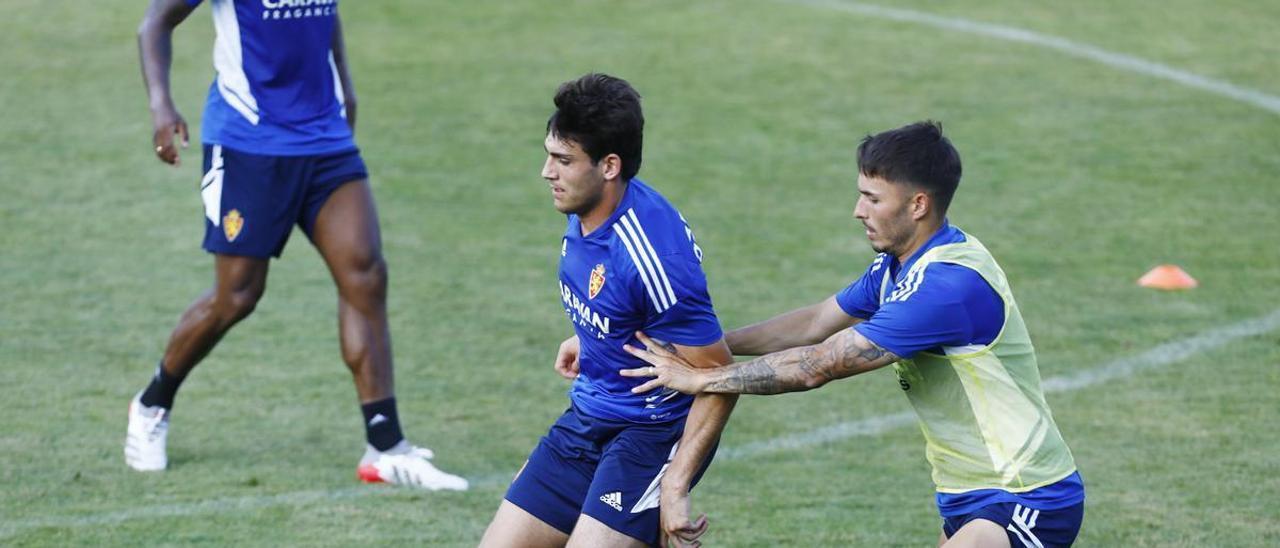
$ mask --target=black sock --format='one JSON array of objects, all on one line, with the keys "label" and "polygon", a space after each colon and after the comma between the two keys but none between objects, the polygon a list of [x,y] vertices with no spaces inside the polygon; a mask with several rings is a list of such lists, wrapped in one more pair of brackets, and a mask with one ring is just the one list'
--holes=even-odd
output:
[{"label": "black sock", "polygon": [[163,360],[158,364],[156,373],[140,398],[142,405],[150,407],[157,406],[171,410],[176,392],[184,379],[174,376],[165,371],[163,367]]},{"label": "black sock", "polygon": [[395,398],[391,397],[361,405],[365,424],[367,442],[379,451],[386,451],[400,443],[404,438],[398,419]]}]

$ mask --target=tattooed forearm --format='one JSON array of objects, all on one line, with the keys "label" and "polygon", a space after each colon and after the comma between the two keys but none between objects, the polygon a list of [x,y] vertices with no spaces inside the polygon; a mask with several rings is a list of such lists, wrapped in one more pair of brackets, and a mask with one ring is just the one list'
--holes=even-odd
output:
[{"label": "tattooed forearm", "polygon": [[825,345],[814,345],[797,349],[801,352],[795,367],[800,377],[797,381],[813,387],[823,384],[837,378],[833,369],[832,365],[840,362],[837,356],[832,356],[832,350]]},{"label": "tattooed forearm", "polygon": [[783,391],[772,388],[777,385],[777,374],[773,367],[764,358],[757,359],[735,365],[720,371],[721,375],[709,384],[704,391],[709,392],[730,393],[775,394]]},{"label": "tattooed forearm", "polygon": [[726,393],[771,394],[809,390],[833,380],[872,370],[899,360],[897,356],[853,332],[848,332],[834,336],[822,344],[796,348],[767,355],[718,370],[704,391]]},{"label": "tattooed forearm", "polygon": [[773,394],[809,390],[833,378],[823,365],[822,352],[815,346],[793,349],[764,356],[723,369],[704,391],[711,392],[761,394]]},{"label": "tattooed forearm", "polygon": [[840,355],[840,367],[844,368],[848,374],[854,374],[865,368],[873,369],[882,365],[898,360],[897,356],[862,337],[852,334],[842,337]]}]

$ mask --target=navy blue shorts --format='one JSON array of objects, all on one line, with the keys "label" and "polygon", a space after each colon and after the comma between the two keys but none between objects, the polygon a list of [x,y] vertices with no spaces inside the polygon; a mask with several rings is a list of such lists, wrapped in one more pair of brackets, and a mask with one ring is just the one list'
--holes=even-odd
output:
[{"label": "navy blue shorts", "polygon": [[1049,510],[1037,510],[1015,503],[1009,502],[985,506],[970,514],[952,517],[944,517],[943,530],[949,539],[964,525],[976,519],[986,519],[1004,527],[1011,545],[1016,548],[1026,547],[1035,548],[1067,547],[1072,545],[1078,534],[1082,523],[1084,512],[1083,502],[1065,508]]},{"label": "navy blue shorts", "polygon": [[345,183],[367,178],[367,171],[358,150],[315,156],[266,156],[205,144],[201,196],[204,204],[206,229],[203,246],[208,252],[264,258],[280,256],[295,224],[299,225],[310,239],[320,209],[334,190]]},{"label": "navy blue shorts", "polygon": [[[509,487],[505,499],[566,534],[570,534],[580,515],[585,514],[624,534],[651,545],[657,545],[659,538],[659,484],[683,432],[685,419],[659,424],[640,424],[600,419],[582,414],[575,406],[571,406],[550,429],[533,451],[524,467]],[[714,448],[693,479],[693,484],[697,483],[714,455]]]}]

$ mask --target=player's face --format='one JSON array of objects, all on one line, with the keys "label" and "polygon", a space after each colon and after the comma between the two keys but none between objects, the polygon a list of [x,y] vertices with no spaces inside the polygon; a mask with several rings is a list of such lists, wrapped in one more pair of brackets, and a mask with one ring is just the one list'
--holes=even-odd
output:
[{"label": "player's face", "polygon": [[880,254],[886,252],[898,255],[896,251],[909,244],[914,234],[915,226],[910,210],[912,191],[905,185],[892,183],[877,177],[868,177],[860,173],[858,179],[859,197],[854,210],[855,217],[864,225],[866,235],[873,249]]},{"label": "player's face", "polygon": [[549,132],[544,141],[547,157],[540,175],[549,183],[555,208],[562,213],[583,215],[594,209],[602,200],[606,180],[602,171],[603,164],[592,162],[589,156],[576,142],[560,139]]}]

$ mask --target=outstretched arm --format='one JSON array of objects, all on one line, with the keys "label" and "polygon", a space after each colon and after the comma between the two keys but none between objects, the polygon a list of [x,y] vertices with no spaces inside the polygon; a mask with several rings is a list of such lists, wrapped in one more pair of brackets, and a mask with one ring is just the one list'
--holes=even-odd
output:
[{"label": "outstretched arm", "polygon": [[195,8],[183,0],[152,0],[138,29],[138,43],[144,83],[147,89],[153,122],[153,142],[155,153],[160,160],[172,165],[178,165],[180,161],[178,151],[173,142],[173,135],[178,134],[181,138],[181,144],[185,148],[189,140],[187,124],[175,107],[170,92],[169,75],[172,57],[172,32]]},{"label": "outstretched arm", "polygon": [[761,322],[730,331],[724,337],[734,355],[763,355],[800,346],[819,343],[842,329],[850,327],[862,320],[848,315],[837,303],[836,298],[832,296],[823,301],[782,314]]},{"label": "outstretched arm", "polygon": [[626,345],[627,351],[653,365],[649,367],[621,371],[622,376],[655,378],[633,390],[641,393],[662,386],[691,394],[703,393],[770,394],[811,390],[834,380],[874,370],[899,360],[897,355],[882,348],[852,329],[844,329],[817,345],[798,347],[712,370],[697,370],[677,355],[654,345],[642,333],[636,336],[648,347],[646,351]]}]

